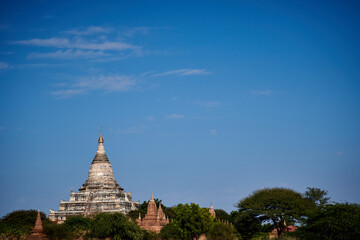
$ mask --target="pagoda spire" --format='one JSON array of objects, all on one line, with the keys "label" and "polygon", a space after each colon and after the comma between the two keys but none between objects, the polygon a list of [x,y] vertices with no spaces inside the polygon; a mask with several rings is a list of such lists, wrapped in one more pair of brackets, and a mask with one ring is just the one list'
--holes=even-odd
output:
[{"label": "pagoda spire", "polygon": [[102,136],[102,124],[100,127],[100,136],[98,140],[99,143],[104,143],[104,140]]},{"label": "pagoda spire", "polygon": [[216,217],[216,213],[213,207],[212,201],[211,204],[209,211],[211,215],[215,218]]},{"label": "pagoda spire", "polygon": [[38,209],[37,213],[37,217],[35,222],[35,226],[33,227],[31,235],[28,235],[26,238],[26,240],[48,240],[48,239],[44,233],[43,234],[43,229],[41,219],[40,212]]},{"label": "pagoda spire", "polygon": [[98,145],[97,154],[105,154],[105,150],[104,145],[103,146],[104,140],[102,134],[102,132],[100,132],[100,135],[98,141]]},{"label": "pagoda spire", "polygon": [[110,189],[115,188],[123,190],[119,185],[114,178],[113,174],[113,170],[105,151],[103,143],[104,141],[101,131],[98,141],[98,147],[94,158],[91,164],[89,171],[88,178],[79,191],[91,190],[92,191],[101,191],[104,189]]},{"label": "pagoda spire", "polygon": [[153,193],[151,193],[151,198],[148,204],[147,209],[147,215],[152,216],[156,216],[158,211],[157,208],[156,204],[154,200]]},{"label": "pagoda spire", "polygon": [[35,233],[43,233],[42,221],[41,220],[40,212],[38,209],[37,213],[37,217],[36,220],[35,225],[32,232]]}]

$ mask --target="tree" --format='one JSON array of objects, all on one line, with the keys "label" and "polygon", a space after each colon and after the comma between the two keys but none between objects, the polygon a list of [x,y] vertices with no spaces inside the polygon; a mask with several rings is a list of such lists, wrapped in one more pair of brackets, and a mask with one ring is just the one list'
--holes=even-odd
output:
[{"label": "tree", "polygon": [[126,216],[121,213],[111,213],[113,214],[105,213],[100,213],[94,216],[90,229],[89,237],[96,238],[107,238],[109,237],[115,239],[122,239],[135,240],[142,239],[144,234],[142,230],[133,222],[129,220]]},{"label": "tree", "polygon": [[[37,215],[37,210],[18,210],[12,212],[1,218],[0,223],[0,234],[2,234],[9,237],[19,237],[29,235],[35,223]],[[43,224],[46,223],[45,224],[49,222],[49,221],[46,217],[46,216],[42,211],[40,214]]]},{"label": "tree", "polygon": [[241,239],[248,240],[255,238],[253,237],[258,237],[261,233],[265,231],[270,232],[273,228],[268,229],[264,229],[262,225],[262,220],[258,218],[257,218],[255,214],[247,211],[239,212],[241,211],[232,211],[230,216],[231,222],[234,226],[237,231],[240,235]]},{"label": "tree", "polygon": [[174,223],[182,230],[183,234],[183,239],[198,239],[202,233],[206,233],[205,234],[209,232],[214,218],[211,218],[208,209],[204,209],[199,207],[200,206],[194,203],[189,204],[179,204],[173,209],[176,215],[176,220],[175,218]]},{"label": "tree", "polygon": [[330,199],[330,197],[326,197],[326,196],[328,193],[327,191],[319,189],[320,188],[307,187],[307,191],[304,193],[304,197],[309,199],[311,200],[319,207],[326,205]]},{"label": "tree", "polygon": [[175,223],[169,223],[162,228],[160,233],[161,239],[166,240],[178,240],[183,239],[183,232],[181,228]]},{"label": "tree", "polygon": [[321,208],[317,208],[306,220],[304,226],[299,228],[299,233],[302,239],[306,239],[317,240],[327,239],[332,240],[332,239],[351,240],[360,240],[360,204],[338,203],[333,205],[327,205]]},{"label": "tree", "polygon": [[70,226],[63,224],[58,224],[51,222],[53,223],[48,223],[44,225],[44,231],[48,238],[51,240],[76,239],[77,235],[73,233],[73,232]]},{"label": "tree", "polygon": [[70,238],[75,239],[79,238],[79,237],[87,231],[89,231],[91,226],[91,222],[90,218],[87,218],[79,215],[77,216],[72,216],[68,217],[64,223],[62,224],[70,230],[71,234]]},{"label": "tree", "polygon": [[212,240],[231,240],[236,239],[236,232],[234,228],[231,224],[228,223],[226,224],[218,221],[218,222],[213,223],[210,231],[207,235],[207,239]]},{"label": "tree", "polygon": [[221,209],[215,209],[216,217],[217,220],[225,221],[229,222],[230,220],[230,216],[225,210]]},{"label": "tree", "polygon": [[276,228],[279,239],[284,232],[286,227],[286,222],[296,222],[302,220],[307,214],[311,210],[315,208],[314,204],[311,200],[304,198],[301,194],[290,189],[282,188],[267,188],[255,191],[249,196],[240,201],[237,205],[239,212],[252,215],[263,223],[270,222]]},{"label": "tree", "polygon": [[89,230],[91,225],[91,220],[88,218],[79,215],[77,216],[72,216],[68,217],[64,223],[64,225],[66,225],[70,227],[72,229],[76,231],[80,230],[83,231]]}]

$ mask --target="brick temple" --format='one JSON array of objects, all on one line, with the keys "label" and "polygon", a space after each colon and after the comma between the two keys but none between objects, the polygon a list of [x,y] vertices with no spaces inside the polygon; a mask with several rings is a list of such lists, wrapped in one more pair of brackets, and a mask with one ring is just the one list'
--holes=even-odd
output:
[{"label": "brick temple", "polygon": [[164,213],[161,207],[161,203],[159,203],[159,208],[157,208],[156,204],[153,197],[153,193],[151,193],[151,198],[148,204],[147,209],[147,213],[143,219],[142,220],[141,215],[139,212],[139,217],[137,220],[137,224],[142,228],[146,230],[151,231],[158,233],[160,233],[161,229],[167,224],[169,223],[169,220]]},{"label": "brick temple", "polygon": [[104,141],[101,132],[98,141],[98,146],[96,154],[91,164],[86,182],[80,187],[78,192],[71,191],[69,201],[61,200],[58,211],[50,209],[49,215],[49,219],[55,222],[64,222],[68,216],[79,215],[87,216],[102,212],[111,213],[119,212],[127,215],[132,210],[137,210],[140,203],[132,201],[132,196],[130,192],[127,193],[117,182],[114,178],[112,166],[105,152]]},{"label": "brick temple", "polygon": [[38,209],[37,216],[35,223],[35,226],[33,227],[31,235],[27,236],[26,239],[27,240],[49,240],[43,232],[43,228],[40,213],[40,212]]}]

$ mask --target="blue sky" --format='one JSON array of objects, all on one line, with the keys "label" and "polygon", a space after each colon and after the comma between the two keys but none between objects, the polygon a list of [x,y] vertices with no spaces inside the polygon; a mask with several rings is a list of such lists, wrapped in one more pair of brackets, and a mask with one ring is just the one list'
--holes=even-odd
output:
[{"label": "blue sky", "polygon": [[126,191],[132,192],[134,200],[148,200],[152,191],[167,207],[179,203],[194,202],[208,208],[212,201],[215,208],[222,208],[229,212],[235,210],[234,204],[257,189],[268,187],[287,187],[303,193],[307,187],[317,187],[328,190],[332,200],[360,203],[360,78],[360,31],[359,2],[355,1],[67,1],[43,1],[1,1],[0,16],[0,135],[1,170],[0,216],[18,209],[39,209],[47,213],[49,208],[57,210],[61,199],[68,200],[71,189],[76,191],[87,179],[88,169],[96,151],[100,125],[102,125],[106,151],[114,170],[115,178]]}]

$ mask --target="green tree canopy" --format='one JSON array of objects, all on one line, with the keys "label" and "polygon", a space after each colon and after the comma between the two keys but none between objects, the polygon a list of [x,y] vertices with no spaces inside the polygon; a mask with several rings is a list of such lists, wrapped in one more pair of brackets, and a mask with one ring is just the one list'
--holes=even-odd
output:
[{"label": "green tree canopy", "polygon": [[70,240],[71,239],[77,239],[75,238],[79,237],[78,232],[73,231],[71,227],[69,225],[52,223],[49,223],[44,225],[44,231],[47,236],[50,240],[61,240],[66,239]]},{"label": "green tree canopy", "polygon": [[161,229],[160,236],[162,240],[179,240],[183,239],[183,235],[184,235],[182,230],[177,224],[173,222],[166,225]]},{"label": "green tree canopy", "polygon": [[200,206],[194,203],[189,204],[179,204],[173,209],[176,215],[176,220],[175,218],[174,223],[182,230],[183,234],[183,239],[198,239],[202,233],[206,233],[205,234],[209,232],[211,228],[211,225],[213,221],[209,212],[208,209],[204,209],[199,207]]},{"label": "green tree canopy", "polygon": [[217,220],[225,221],[229,222],[230,220],[230,216],[225,210],[221,209],[215,209],[216,217]]},{"label": "green tree canopy", "polygon": [[214,222],[211,227],[210,232],[206,235],[208,240],[232,240],[236,239],[236,231],[232,224],[227,223],[223,223],[218,221],[219,222]]},{"label": "green tree canopy", "polygon": [[306,220],[304,226],[299,229],[299,232],[302,239],[317,240],[329,239],[330,240],[360,240],[360,204],[337,203],[333,205],[327,205],[321,208],[316,209]]},{"label": "green tree canopy", "polygon": [[330,198],[325,196],[329,193],[327,191],[319,189],[320,188],[307,187],[307,191],[304,193],[304,197],[309,199],[313,201],[318,207],[323,206],[329,202]]},{"label": "green tree canopy", "polygon": [[[34,227],[37,215],[37,210],[18,210],[12,212],[1,218],[0,223],[0,234],[2,234],[6,236],[11,236],[15,237],[25,236],[31,233],[32,228]],[[46,217],[45,213],[41,212],[40,211],[41,218],[43,223],[48,223],[49,221]]]},{"label": "green tree canopy", "polygon": [[312,210],[315,206],[313,202],[305,198],[299,193],[293,190],[284,188],[265,188],[254,192],[249,196],[240,201],[237,205],[239,212],[252,214],[262,222],[271,222],[278,232],[278,237],[281,237],[286,227],[285,223],[300,221],[307,215],[308,211]]},{"label": "green tree canopy", "polygon": [[135,240],[142,239],[144,235],[143,231],[132,221],[131,221],[124,215],[120,213],[98,213],[94,218],[91,225],[90,230],[89,236],[93,238],[107,238],[109,237],[115,239],[120,239]]},{"label": "green tree canopy", "polygon": [[77,216],[72,216],[68,217],[64,223],[64,225],[65,225],[69,226],[72,230],[77,231],[85,231],[89,230],[91,225],[91,221],[89,218],[79,215]]},{"label": "green tree canopy", "polygon": [[272,225],[268,226],[270,224],[262,225],[262,219],[256,217],[258,216],[254,213],[249,211],[232,211],[230,217],[231,222],[234,226],[237,231],[240,235],[241,239],[248,240],[255,238],[253,237],[258,237],[264,233],[267,233],[273,230],[273,229]]}]

